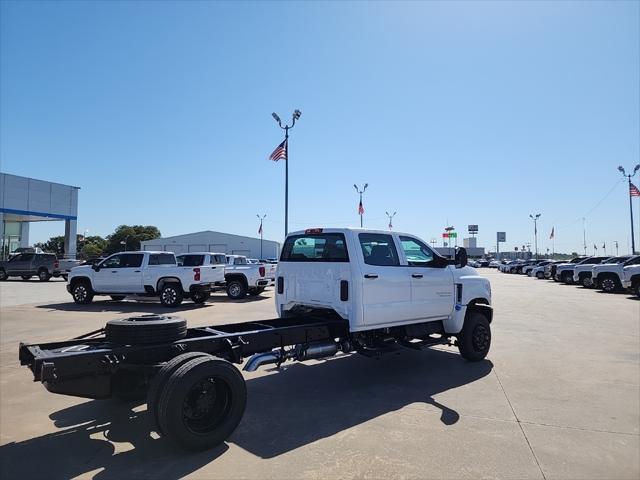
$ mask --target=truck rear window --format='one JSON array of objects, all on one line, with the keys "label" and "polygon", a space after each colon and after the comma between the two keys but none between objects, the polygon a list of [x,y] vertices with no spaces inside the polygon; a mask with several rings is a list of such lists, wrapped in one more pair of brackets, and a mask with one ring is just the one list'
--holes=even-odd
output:
[{"label": "truck rear window", "polygon": [[349,260],[345,239],[343,234],[339,233],[325,233],[321,234],[301,235],[289,236],[285,241],[280,259],[280,261],[289,262],[348,262]]},{"label": "truck rear window", "polygon": [[202,266],[204,262],[204,255],[186,255],[177,257],[177,261],[179,266],[189,267],[193,267]]}]

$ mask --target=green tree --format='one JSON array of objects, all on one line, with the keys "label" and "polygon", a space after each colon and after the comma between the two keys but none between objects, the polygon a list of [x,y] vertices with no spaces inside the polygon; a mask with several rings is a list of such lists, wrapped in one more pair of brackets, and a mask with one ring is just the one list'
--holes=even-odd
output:
[{"label": "green tree", "polygon": [[104,254],[111,254],[119,251],[128,250],[139,250],[141,242],[144,241],[159,238],[161,234],[158,228],[154,226],[149,226],[135,225],[131,226],[125,225],[119,225],[113,233],[107,237],[107,244]]},{"label": "green tree", "polygon": [[64,236],[55,236],[44,242],[39,242],[34,244],[34,247],[40,247],[44,252],[53,253],[60,255],[64,255]]},{"label": "green tree", "polygon": [[107,240],[100,236],[88,236],[78,243],[78,250],[83,258],[93,258],[101,256],[104,252],[107,246]]}]

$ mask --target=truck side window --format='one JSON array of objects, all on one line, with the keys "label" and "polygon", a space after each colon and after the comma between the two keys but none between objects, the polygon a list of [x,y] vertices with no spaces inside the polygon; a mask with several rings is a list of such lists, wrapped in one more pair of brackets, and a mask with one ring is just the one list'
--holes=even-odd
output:
[{"label": "truck side window", "polygon": [[384,266],[399,266],[399,259],[392,235],[382,234],[360,233],[358,236],[364,258],[365,263],[369,265]]},{"label": "truck side window", "polygon": [[123,268],[136,268],[141,267],[144,256],[143,254],[123,254],[120,267]]},{"label": "truck side window", "polygon": [[210,258],[210,263],[216,265],[225,263],[225,257],[221,255],[211,255]]},{"label": "truck side window", "polygon": [[100,265],[101,268],[120,268],[121,266],[121,259],[122,255],[115,255],[103,261]]},{"label": "truck side window", "polygon": [[287,237],[282,252],[280,260],[286,262],[348,262],[349,260],[344,235],[340,233],[323,233],[319,234],[307,234]]},{"label": "truck side window", "polygon": [[434,258],[432,251],[427,246],[415,239],[408,237],[401,236],[400,239],[404,252],[408,262],[409,266],[413,266],[426,267],[430,266]]}]

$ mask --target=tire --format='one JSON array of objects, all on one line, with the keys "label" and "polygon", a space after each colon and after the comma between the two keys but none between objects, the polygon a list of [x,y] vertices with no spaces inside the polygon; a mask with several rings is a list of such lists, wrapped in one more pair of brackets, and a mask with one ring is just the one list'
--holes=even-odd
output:
[{"label": "tire", "polygon": [[561,281],[564,283],[569,284],[573,284],[573,277],[571,272],[563,272],[561,276]]},{"label": "tire", "polygon": [[194,303],[199,304],[203,304],[206,300],[210,298],[210,292],[195,292],[191,294],[191,299]]},{"label": "tire", "polygon": [[179,283],[175,282],[164,284],[160,291],[160,300],[162,304],[166,307],[175,307],[179,306],[182,302],[184,297],[182,289]]},{"label": "tire", "polygon": [[184,338],[187,333],[187,321],[179,317],[174,317],[159,315],[142,315],[144,316],[131,317],[123,319],[108,321],[105,327],[105,336],[107,340],[114,343],[127,345],[161,343],[169,343]]},{"label": "tire", "polygon": [[29,281],[30,280],[32,276],[30,275],[23,275],[21,276],[22,280],[27,281]]},{"label": "tire", "polygon": [[45,268],[43,268],[38,271],[38,277],[39,281],[44,282],[50,281],[51,275]]},{"label": "tire", "polygon": [[119,301],[123,300],[126,296],[124,295],[111,295],[110,298],[114,301]]},{"label": "tire", "polygon": [[491,341],[491,333],[489,321],[482,313],[475,311],[470,311],[465,319],[462,331],[458,335],[458,346],[460,354],[468,361],[476,362],[484,359],[489,352]]},{"label": "tire", "polygon": [[544,273],[542,272],[537,272],[536,274],[536,278],[539,279],[544,279]]},{"label": "tire", "polygon": [[640,298],[640,282],[636,282],[632,288],[633,291],[636,296]]},{"label": "tire", "polygon": [[150,384],[147,394],[147,411],[150,418],[157,429],[157,432],[163,435],[157,413],[157,406],[160,400],[160,396],[171,375],[180,367],[186,363],[196,358],[205,357],[210,357],[210,355],[202,352],[187,352],[173,358],[160,368],[158,372],[153,378]]},{"label": "tire", "polygon": [[84,305],[92,302],[94,294],[91,288],[87,282],[76,282],[72,287],[71,292],[73,299],[76,304],[80,304]]},{"label": "tire", "polygon": [[171,374],[160,395],[158,406],[158,417],[162,432],[175,443],[188,450],[202,450],[216,446],[224,442],[233,432],[241,421],[246,405],[246,384],[240,372],[230,362],[209,356],[191,360],[181,366]]},{"label": "tire", "polygon": [[580,280],[581,285],[585,288],[589,288],[592,286],[592,282],[591,278],[586,275],[585,275],[581,277]]},{"label": "tire", "polygon": [[227,285],[227,295],[231,298],[235,300],[240,299],[245,297],[247,293],[247,288],[243,282],[239,280],[231,280]]},{"label": "tire", "polygon": [[123,370],[114,374],[111,381],[112,391],[112,396],[118,399],[126,402],[145,399],[149,386],[148,377],[144,374]]},{"label": "tire", "polygon": [[619,282],[614,276],[606,275],[600,282],[600,287],[604,292],[609,293],[613,293],[622,287]]},{"label": "tire", "polygon": [[4,269],[0,269],[0,281],[6,281],[8,277],[8,276],[5,270]]}]

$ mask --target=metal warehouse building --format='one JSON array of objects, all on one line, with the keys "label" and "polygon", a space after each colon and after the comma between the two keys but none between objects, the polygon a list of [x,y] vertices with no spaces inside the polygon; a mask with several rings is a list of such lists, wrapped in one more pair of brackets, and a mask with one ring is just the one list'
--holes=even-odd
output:
[{"label": "metal warehouse building", "polygon": [[10,174],[0,173],[0,257],[4,258],[18,247],[29,247],[29,228],[30,222],[50,221],[64,221],[64,249],[66,257],[76,258],[77,213],[78,209],[78,187],[49,182]]},{"label": "metal warehouse building", "polygon": [[176,253],[203,251],[242,255],[252,258],[278,258],[280,247],[278,242],[267,240],[262,240],[262,255],[260,238],[254,238],[213,231],[200,232],[168,237],[159,238],[147,241],[141,242],[141,249],[147,250],[170,251]]}]

